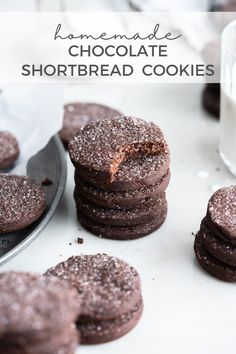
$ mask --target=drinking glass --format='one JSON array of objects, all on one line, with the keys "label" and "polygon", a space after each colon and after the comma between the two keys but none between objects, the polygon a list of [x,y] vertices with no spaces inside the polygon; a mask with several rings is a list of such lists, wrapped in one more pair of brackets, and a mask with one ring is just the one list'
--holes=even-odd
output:
[{"label": "drinking glass", "polygon": [[226,26],[223,32],[222,37],[221,69],[221,101],[220,124],[220,155],[225,164],[236,177],[236,20]]}]

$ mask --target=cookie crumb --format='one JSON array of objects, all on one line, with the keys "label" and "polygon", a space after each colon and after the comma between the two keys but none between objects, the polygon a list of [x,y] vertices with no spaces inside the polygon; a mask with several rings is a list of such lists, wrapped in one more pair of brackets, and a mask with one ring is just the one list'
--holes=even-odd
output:
[{"label": "cookie crumb", "polygon": [[193,232],[190,233],[192,234],[190,235],[195,236],[195,233]]},{"label": "cookie crumb", "polygon": [[79,238],[78,236],[77,240],[78,244],[83,244],[84,241],[83,238]]},{"label": "cookie crumb", "polygon": [[72,245],[71,241],[69,244],[70,245]]},{"label": "cookie crumb", "polygon": [[48,186],[53,184],[53,181],[46,177],[41,181],[41,184],[44,186]]}]

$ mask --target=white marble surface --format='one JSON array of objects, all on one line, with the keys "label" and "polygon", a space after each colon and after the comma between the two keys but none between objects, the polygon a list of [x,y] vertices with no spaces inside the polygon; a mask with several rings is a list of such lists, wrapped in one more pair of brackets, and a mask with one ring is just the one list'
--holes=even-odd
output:
[{"label": "white marble surface", "polygon": [[[54,217],[36,241],[19,255],[1,267],[0,271],[17,270],[43,272],[50,266],[74,254],[104,252],[123,258],[135,266],[141,274],[145,307],[143,317],[139,324],[131,333],[116,341],[104,345],[79,347],[78,352],[82,354],[119,354],[123,352],[141,354],[145,352],[149,354],[180,354],[210,354],[235,353],[235,327],[236,309],[235,302],[236,288],[234,284],[228,284],[217,280],[202,271],[195,260],[193,252],[193,237],[192,232],[196,232],[206,211],[206,206],[213,189],[218,186],[235,183],[235,179],[231,176],[222,164],[217,153],[218,123],[202,111],[200,103],[201,86],[179,85],[128,85],[124,86],[114,85],[98,85],[70,86],[67,91],[66,100],[75,99],[102,102],[120,109],[127,114],[133,114],[158,123],[162,128],[170,145],[172,178],[168,191],[169,211],[167,221],[160,230],[147,237],[135,241],[123,242],[100,239],[84,231],[77,223],[72,195],[74,183],[72,166],[68,159],[69,174],[65,194]],[[80,245],[75,242],[78,236],[84,238],[84,244]]]}]

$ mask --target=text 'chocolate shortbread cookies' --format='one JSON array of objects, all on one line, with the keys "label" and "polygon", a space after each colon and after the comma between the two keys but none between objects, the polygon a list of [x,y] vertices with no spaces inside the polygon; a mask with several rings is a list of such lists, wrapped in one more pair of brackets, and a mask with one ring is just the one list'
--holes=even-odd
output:
[{"label": "text 'chocolate shortbread cookies'", "polygon": [[69,103],[64,106],[64,113],[63,126],[59,133],[61,139],[65,146],[67,147],[71,139],[87,124],[94,121],[101,120],[108,118],[112,118],[116,116],[120,116],[121,114],[120,112],[110,107],[99,104],[93,103],[88,103],[76,102],[74,103]]},{"label": "text 'chocolate shortbread cookies'", "polygon": [[204,269],[214,276],[222,280],[232,282],[236,282],[236,187],[234,186],[222,188],[213,194],[209,201],[206,216],[202,221],[200,229],[196,237],[194,248],[196,256],[199,262]]},{"label": "text 'chocolate shortbread cookies'", "polygon": [[141,293],[141,282],[138,272],[126,262],[114,257],[109,256],[105,254],[98,254],[96,255],[90,255],[74,256],[50,269],[44,274],[48,276],[57,276],[63,280],[67,281],[77,289],[81,299],[81,314],[77,322],[81,337],[81,342],[87,344],[101,343],[113,340],[127,333],[136,325],[142,314],[143,304]]},{"label": "text 'chocolate shortbread cookies'", "polygon": [[37,220],[43,213],[46,207],[45,194],[40,184],[36,181],[29,177],[5,174],[0,174],[0,233],[7,233],[20,230],[30,225]]},{"label": "text 'chocolate shortbread cookies'", "polygon": [[3,131],[0,131],[0,170],[2,170],[12,166],[15,161],[18,157],[20,152],[18,143],[16,138],[11,133]]},{"label": "text 'chocolate shortbread cookies'", "polygon": [[80,299],[77,291],[69,284],[57,278],[52,278],[19,272],[9,272],[5,273],[0,273],[0,334],[0,353],[34,354],[49,353],[47,354],[63,353],[74,354],[77,346],[79,336],[76,331],[75,322],[80,312]]},{"label": "text 'chocolate shortbread cookies'", "polygon": [[135,117],[116,117],[114,118],[88,124],[81,131],[69,144],[70,157],[75,167],[75,186],[74,196],[78,219],[85,228],[98,236],[106,238],[122,240],[129,240],[145,236],[159,228],[165,220],[167,212],[167,204],[165,196],[165,191],[169,183],[170,178],[169,163],[170,165],[169,149],[160,128],[156,125]]}]

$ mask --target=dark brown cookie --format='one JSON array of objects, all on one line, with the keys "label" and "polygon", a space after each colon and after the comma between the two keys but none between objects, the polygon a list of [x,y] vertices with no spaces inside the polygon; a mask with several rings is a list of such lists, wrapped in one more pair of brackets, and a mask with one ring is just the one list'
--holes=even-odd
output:
[{"label": "dark brown cookie", "polygon": [[87,200],[97,205],[108,208],[121,209],[130,209],[139,205],[141,205],[147,201],[155,201],[159,195],[163,194],[169,184],[170,176],[169,170],[166,175],[160,179],[158,183],[152,186],[146,187],[136,190],[127,191],[121,192],[117,192],[107,191],[94,186],[81,179],[80,178],[75,188],[74,195],[76,201],[78,193]]},{"label": "dark brown cookie", "polygon": [[201,240],[201,236],[198,233],[195,239],[194,248],[195,254],[197,259],[199,263],[205,271],[206,271],[213,276],[221,280],[229,282],[236,282],[236,267],[231,266],[224,263],[217,259],[208,252],[204,247]]},{"label": "dark brown cookie", "polygon": [[[163,163],[163,158],[166,162],[169,156],[169,151],[162,133],[159,127],[152,123],[148,123],[141,119],[130,117],[117,117],[113,119],[108,119],[91,123],[85,126],[77,136],[72,139],[69,145],[70,156],[73,163],[80,174],[84,176],[86,180],[95,179],[98,185],[103,182],[109,184],[113,182],[122,164],[127,160],[143,156],[155,155],[160,158],[159,164]],[[164,175],[162,174],[159,178]]]},{"label": "dark brown cookie", "polygon": [[21,176],[4,174],[0,174],[0,233],[6,233],[20,230],[30,225],[37,220],[43,213],[46,207],[46,203],[44,191],[39,183],[31,178],[26,176]]},{"label": "dark brown cookie", "polygon": [[220,84],[209,84],[205,86],[202,97],[202,103],[205,110],[210,114],[217,118],[219,118],[220,114]]},{"label": "dark brown cookie", "polygon": [[218,238],[211,230],[207,222],[207,221],[206,217],[202,222],[200,230],[198,233],[199,237],[201,240],[202,244],[207,251],[216,258],[225,263],[236,267],[236,247],[231,246],[229,243],[227,243],[221,239]]},{"label": "dark brown cookie", "polygon": [[0,337],[5,335],[12,334],[16,337],[22,335],[28,338],[33,337],[42,340],[59,331],[72,323],[78,318],[80,311],[80,299],[76,290],[72,288],[69,284],[58,279],[18,272],[9,272],[5,273],[0,273]]},{"label": "dark brown cookie", "polygon": [[7,340],[4,338],[0,338],[0,354],[74,354],[79,342],[79,334],[75,324],[72,324],[64,330],[64,331],[53,336],[44,341],[35,341],[34,337],[28,344],[25,337],[18,338],[12,337],[11,340]]},{"label": "dark brown cookie", "polygon": [[215,192],[210,199],[208,204],[207,215],[207,219],[209,220],[210,226],[213,232],[217,234],[217,236],[234,246],[236,246],[236,186],[222,188]]},{"label": "dark brown cookie", "polygon": [[158,183],[162,177],[166,175],[168,171],[170,162],[168,153],[163,155],[158,155],[141,157],[134,159],[129,159],[120,166],[118,171],[115,175],[112,183],[108,183],[103,180],[98,179],[98,177],[91,172],[79,169],[75,169],[75,181],[78,185],[81,177],[87,181],[95,186],[108,191],[121,192],[134,191],[143,188],[149,187],[154,185]]},{"label": "dark brown cookie", "polygon": [[154,219],[159,217],[162,212],[166,210],[167,206],[166,198],[164,193],[154,201],[148,201],[139,206],[135,207],[131,209],[124,209],[120,210],[101,207],[89,202],[77,195],[76,202],[76,206],[78,214],[82,213],[81,214],[101,224],[119,226],[124,226],[135,225],[148,222]]},{"label": "dark brown cookie", "polygon": [[20,152],[18,143],[16,139],[11,133],[4,131],[0,131],[0,170],[7,168],[12,166],[15,161],[18,157]]},{"label": "dark brown cookie", "polygon": [[142,298],[129,312],[124,314],[120,316],[115,319],[103,321],[78,321],[78,328],[81,334],[81,344],[98,344],[107,342],[112,341],[121,337],[126,334],[130,331],[136,326],[140,319],[143,311],[143,303]]},{"label": "dark brown cookie", "polygon": [[138,272],[127,263],[115,257],[112,257],[105,254],[98,254],[94,255],[90,255],[74,256],[50,269],[45,274],[48,276],[56,276],[67,281],[78,289],[82,301],[81,312],[81,316],[86,316],[92,319],[105,320],[115,318],[129,311],[138,301],[141,295],[141,287],[140,278]]},{"label": "dark brown cookie", "polygon": [[107,118],[112,118],[116,116],[120,116],[122,114],[116,110],[106,106],[100,104],[75,102],[76,103],[70,103],[64,106],[64,114],[63,127],[60,131],[59,134],[66,148],[70,141],[81,129],[83,127],[90,122],[100,120]]},{"label": "dark brown cookie", "polygon": [[213,256],[207,251],[203,245],[201,239],[201,235],[200,237],[198,233],[197,235],[194,244],[194,251],[196,256],[199,263],[206,272],[221,280],[229,282],[236,282],[236,267],[232,266],[222,262]]},{"label": "dark brown cookie", "polygon": [[82,226],[89,231],[98,236],[102,238],[105,238],[117,240],[131,240],[140,238],[148,235],[160,228],[164,222],[166,218],[167,212],[167,208],[162,210],[159,216],[152,220],[148,222],[141,224],[129,226],[112,226],[99,223],[92,220],[82,215],[81,213],[77,214],[79,220]]}]

